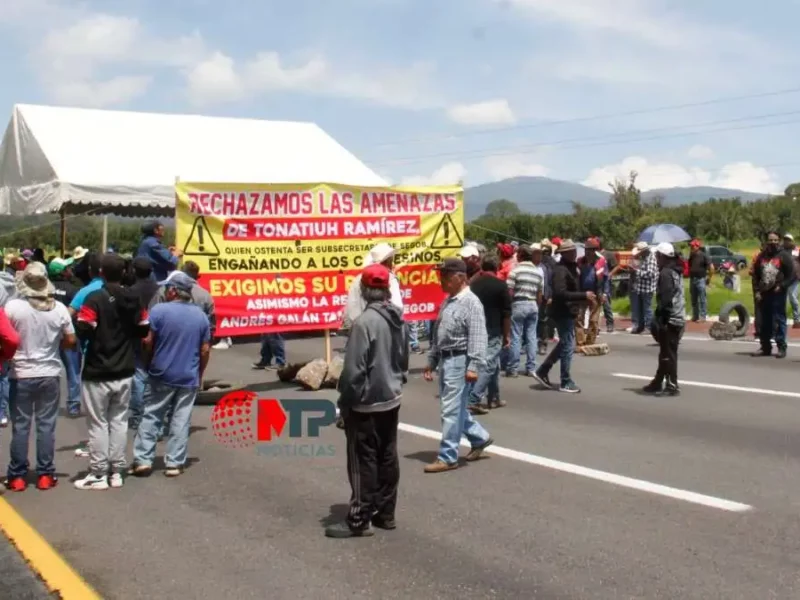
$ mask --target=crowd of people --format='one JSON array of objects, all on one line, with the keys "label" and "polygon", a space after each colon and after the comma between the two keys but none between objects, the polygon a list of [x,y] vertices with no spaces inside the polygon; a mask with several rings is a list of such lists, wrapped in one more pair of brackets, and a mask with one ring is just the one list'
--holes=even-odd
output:
[{"label": "crowd of people", "polygon": [[[58,484],[55,465],[56,425],[60,401],[60,378],[63,367],[67,378],[67,417],[85,416],[88,442],[75,453],[88,459],[88,472],[76,478],[74,485],[79,490],[103,490],[122,487],[126,474],[145,476],[151,474],[157,440],[166,438],[165,476],[180,476],[186,462],[191,412],[208,360],[215,322],[213,300],[197,282],[200,276],[198,265],[188,260],[178,269],[181,252],[162,244],[163,226],[158,222],[146,225],[136,256],[128,260],[114,253],[99,254],[77,246],[69,256],[46,259],[41,249],[5,255],[6,270],[0,276],[0,425],[11,425],[10,457],[5,485],[14,492],[24,492],[29,484],[29,440],[32,428],[36,430],[36,488],[45,491]],[[126,454],[128,430],[136,430],[131,468]]]},{"label": "crowd of people", "polygon": [[[429,382],[437,376],[442,435],[437,458],[423,469],[427,474],[442,473],[459,468],[459,445],[464,436],[471,446],[465,460],[479,461],[495,440],[475,416],[506,405],[501,398],[500,373],[516,378],[521,372],[535,379],[543,388],[569,393],[581,392],[570,373],[574,350],[594,344],[598,338],[600,315],[611,299],[610,276],[618,266],[614,255],[604,252],[599,238],[586,239],[584,255],[579,258],[575,242],[556,238],[531,245],[498,244],[496,253],[483,253],[475,244],[463,247],[458,258],[447,258],[437,267],[445,298],[430,329],[430,344],[423,376]],[[347,439],[347,468],[352,490],[350,510],[345,520],[327,527],[326,536],[338,538],[374,535],[373,527],[394,530],[399,472],[396,442],[399,411],[416,324],[403,322],[399,281],[392,271],[394,251],[387,243],[373,247],[363,273],[352,283],[345,319],[350,331],[345,353],[344,368],[339,381],[341,424]],[[684,262],[671,243],[650,248],[646,243],[633,248],[634,260],[630,266],[632,295],[640,302],[631,332],[639,334],[652,322],[660,347],[657,373],[643,391],[660,395],[678,395],[678,344],[685,324],[683,282]],[[557,363],[561,369],[558,385],[551,382],[550,373]],[[520,370],[523,345],[525,350],[524,372]],[[552,337],[555,345],[547,352]]]}]

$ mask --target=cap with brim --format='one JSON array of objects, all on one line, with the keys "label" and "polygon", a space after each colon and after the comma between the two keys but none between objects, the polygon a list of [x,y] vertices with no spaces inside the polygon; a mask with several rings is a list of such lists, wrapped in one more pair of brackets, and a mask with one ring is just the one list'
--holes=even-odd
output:
[{"label": "cap with brim", "polygon": [[462,260],[458,258],[447,258],[436,267],[441,273],[467,273],[467,268],[466,263]]},{"label": "cap with brim", "polygon": [[69,267],[74,263],[73,259],[54,258],[48,265],[47,269],[49,276],[56,276],[60,275]]},{"label": "cap with brim", "polygon": [[88,254],[88,249],[82,247],[82,246],[78,246],[73,249],[72,258],[76,260],[80,260]]},{"label": "cap with brim", "polygon": [[787,233],[784,235],[784,239],[787,239],[791,241],[794,241],[793,235],[789,233]]},{"label": "cap with brim", "polygon": [[364,260],[364,267],[374,264],[380,264],[394,256],[395,250],[389,243],[382,242],[375,245],[367,254]]},{"label": "cap with brim", "polygon": [[655,253],[668,257],[674,257],[675,253],[674,246],[670,243],[666,242],[662,242],[657,245],[655,249]]},{"label": "cap with brim", "polygon": [[177,271],[170,272],[170,275],[164,280],[158,283],[165,287],[173,287],[182,291],[190,292],[196,283],[196,281],[181,271]]},{"label": "cap with brim", "polygon": [[473,257],[480,257],[480,252],[476,247],[472,245],[467,245],[462,247],[459,252],[459,256],[465,259]]},{"label": "cap with brim", "polygon": [[380,264],[367,266],[362,273],[361,283],[368,288],[389,289],[391,274],[388,268]]}]

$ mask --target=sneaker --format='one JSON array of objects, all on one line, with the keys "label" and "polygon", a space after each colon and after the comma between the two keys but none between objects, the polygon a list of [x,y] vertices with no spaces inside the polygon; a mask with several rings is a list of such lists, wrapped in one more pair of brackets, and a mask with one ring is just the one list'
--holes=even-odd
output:
[{"label": "sneaker", "polygon": [[369,524],[365,528],[356,530],[351,528],[345,521],[329,526],[325,530],[325,536],[327,537],[341,539],[355,537],[368,537],[374,535],[374,531]]},{"label": "sneaker", "polygon": [[4,428],[8,426],[9,422],[9,420],[8,418],[4,416],[5,417],[0,418],[0,427]]},{"label": "sneaker", "polygon": [[575,383],[571,381],[563,384],[559,387],[559,391],[565,393],[580,393],[580,389]]},{"label": "sneaker", "polygon": [[781,359],[785,358],[787,355],[787,349],[785,348],[779,348],[775,358]]},{"label": "sneaker", "polygon": [[371,523],[374,527],[385,530],[392,530],[396,529],[396,522],[393,517],[389,518],[385,517],[373,516]]},{"label": "sneaker", "polygon": [[664,397],[675,397],[680,396],[680,389],[676,387],[672,386],[668,386],[663,389],[657,392],[655,396]]},{"label": "sneaker", "polygon": [[491,400],[489,403],[489,408],[492,409],[502,408],[507,406],[507,402],[505,400],[499,399],[494,399],[496,400]]},{"label": "sneaker", "polygon": [[468,404],[468,410],[471,414],[476,415],[485,415],[489,413],[488,408],[481,404]]},{"label": "sneaker", "polygon": [[230,338],[222,338],[218,343],[211,347],[214,349],[221,350],[228,349],[232,345],[231,340]]},{"label": "sneaker", "polygon": [[76,489],[82,490],[99,491],[106,491],[109,487],[107,476],[98,476],[90,473],[85,478],[75,481],[74,485]]},{"label": "sneaker", "polygon": [[553,386],[549,379],[549,376],[538,371],[538,370],[533,372],[533,378],[541,385],[549,389],[553,389]]},{"label": "sneaker", "polygon": [[124,483],[124,480],[121,473],[112,473],[109,478],[109,484],[111,488],[117,489],[123,487]]},{"label": "sneaker", "polygon": [[67,412],[67,416],[72,419],[79,418],[81,415],[80,407],[76,407],[68,407]]},{"label": "sneaker", "polygon": [[647,385],[642,388],[642,392],[649,394],[656,394],[662,392],[663,384],[652,381]]},{"label": "sneaker", "polygon": [[608,326],[607,324],[606,331],[608,333],[614,333],[615,331],[615,329],[614,324],[609,324]]},{"label": "sneaker", "polygon": [[146,477],[152,474],[152,467],[149,465],[145,465],[133,463],[135,464],[129,469],[129,474],[133,475],[137,477]]},{"label": "sneaker", "polygon": [[37,484],[37,489],[44,491],[51,489],[57,485],[58,481],[57,477],[53,475],[47,474],[43,474],[38,477]]},{"label": "sneaker", "polygon": [[457,469],[459,465],[455,463],[450,464],[440,460],[436,460],[436,461],[432,463],[425,466],[424,471],[426,473],[440,473],[448,471]]},{"label": "sneaker", "polygon": [[77,448],[74,453],[75,457],[82,458],[88,458],[89,456],[89,452],[87,447],[83,446]]},{"label": "sneaker", "polygon": [[183,471],[181,467],[169,467],[165,469],[164,474],[167,477],[173,478],[181,475]]},{"label": "sneaker", "polygon": [[271,366],[270,363],[266,363],[262,361],[257,362],[252,364],[252,368],[256,370],[269,368]]},{"label": "sneaker", "polygon": [[21,492],[25,491],[27,487],[27,483],[23,477],[15,477],[7,480],[6,485],[7,489],[14,492]]},{"label": "sneaker", "polygon": [[483,457],[486,449],[494,443],[494,439],[490,438],[485,442],[478,446],[473,446],[470,452],[466,455],[466,460],[470,462],[476,461]]}]

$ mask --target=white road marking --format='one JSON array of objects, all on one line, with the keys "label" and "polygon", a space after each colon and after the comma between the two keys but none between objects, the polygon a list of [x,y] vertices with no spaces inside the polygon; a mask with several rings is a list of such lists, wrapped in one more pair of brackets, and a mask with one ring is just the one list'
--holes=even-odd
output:
[{"label": "white road marking", "polygon": [[[702,382],[690,381],[684,380],[679,378],[679,383],[681,386],[705,388],[712,389],[774,396],[794,398],[800,398],[800,393],[776,390],[746,387],[731,385]],[[619,373],[611,373],[614,377],[645,381],[651,381],[653,376],[648,376]]]},{"label": "white road marking", "polygon": [[[752,506],[745,504],[663,485],[606,472],[547,458],[511,449],[493,445],[485,452],[514,460],[571,474],[615,485],[721,510],[740,513],[753,510]],[[441,440],[441,432],[403,423],[399,423],[399,429],[405,432],[435,440]],[[469,443],[462,439],[461,445],[469,448]]]}]

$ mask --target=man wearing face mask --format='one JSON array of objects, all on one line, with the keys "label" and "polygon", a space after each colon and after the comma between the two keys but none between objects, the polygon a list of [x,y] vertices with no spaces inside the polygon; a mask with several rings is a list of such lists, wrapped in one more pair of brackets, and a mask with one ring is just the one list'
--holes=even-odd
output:
[{"label": "man wearing face mask", "polygon": [[768,232],[766,248],[757,258],[754,265],[752,283],[756,301],[760,311],[759,336],[762,349],[753,356],[770,356],[772,352],[772,338],[774,337],[778,352],[776,358],[785,358],[787,346],[786,338],[787,332],[786,304],[787,300],[787,286],[793,279],[794,268],[791,255],[781,249],[781,235],[776,232]]}]

